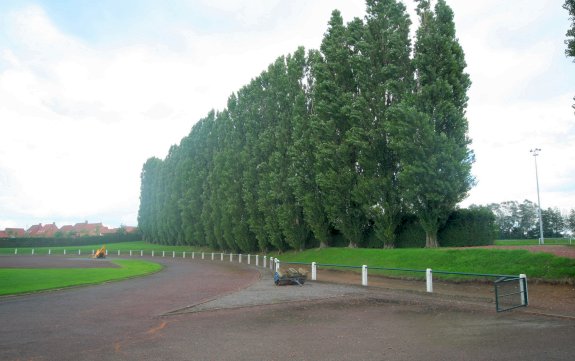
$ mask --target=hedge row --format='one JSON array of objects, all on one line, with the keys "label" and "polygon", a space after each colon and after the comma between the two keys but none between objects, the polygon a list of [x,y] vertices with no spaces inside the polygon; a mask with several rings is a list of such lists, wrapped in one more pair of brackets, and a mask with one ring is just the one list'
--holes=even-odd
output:
[{"label": "hedge row", "polygon": [[135,242],[143,240],[139,233],[131,233],[129,234],[111,234],[104,236],[90,236],[75,238],[63,238],[59,237],[43,238],[36,237],[6,238],[0,238],[0,248],[14,248],[37,247],[49,247],[72,246],[81,246],[105,243]]}]

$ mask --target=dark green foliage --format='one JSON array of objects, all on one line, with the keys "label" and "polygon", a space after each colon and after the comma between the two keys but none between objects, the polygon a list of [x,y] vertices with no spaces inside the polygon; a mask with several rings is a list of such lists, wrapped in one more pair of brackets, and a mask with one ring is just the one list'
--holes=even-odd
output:
[{"label": "dark green foliage", "polygon": [[442,247],[453,247],[494,245],[495,235],[495,217],[488,207],[477,207],[469,209],[460,209],[451,213],[445,225],[438,233],[439,242]]},{"label": "dark green foliage", "polygon": [[13,248],[36,247],[50,247],[73,246],[79,246],[101,244],[105,244],[125,242],[137,242],[142,241],[142,235],[139,233],[129,233],[125,234],[111,234],[104,236],[87,236],[76,238],[64,238],[58,237],[50,238],[30,237],[8,238],[0,238],[0,248]]},{"label": "dark green foliage", "polygon": [[426,237],[425,232],[416,215],[411,214],[401,216],[400,222],[397,229],[397,235],[396,248],[421,248],[425,247],[426,241]]},{"label": "dark green foliage", "polygon": [[566,34],[567,38],[565,41],[567,47],[565,51],[566,55],[571,57],[575,57],[575,0],[565,0],[563,8],[568,11],[569,15],[569,19],[571,20],[571,28],[569,28]]},{"label": "dark green foliage", "polygon": [[[294,53],[277,58],[268,68],[230,97],[224,110],[210,113],[196,124],[179,145],[172,146],[166,159],[149,158],[142,170],[141,201],[138,218],[145,240],[158,243],[195,245],[240,252],[297,249],[343,245],[391,248],[411,237],[401,216],[404,212],[416,212],[420,224],[434,217],[438,227],[468,189],[470,157],[466,135],[467,125],[463,114],[468,84],[462,52],[454,38],[450,9],[441,1],[432,17],[431,35],[421,42],[413,60],[409,32],[411,23],[404,5],[396,0],[368,0],[366,16],[346,24],[337,10],[332,13],[320,50],[297,49]],[[428,200],[427,213],[421,212],[413,200],[418,197]],[[423,164],[433,164],[424,174],[430,181],[420,182],[418,169]],[[411,136],[422,132],[426,142],[413,144],[423,149],[413,149]],[[448,55],[445,61],[439,61],[433,56],[438,46]],[[426,75],[422,68],[433,70]],[[420,184],[431,185],[424,190]]]}]

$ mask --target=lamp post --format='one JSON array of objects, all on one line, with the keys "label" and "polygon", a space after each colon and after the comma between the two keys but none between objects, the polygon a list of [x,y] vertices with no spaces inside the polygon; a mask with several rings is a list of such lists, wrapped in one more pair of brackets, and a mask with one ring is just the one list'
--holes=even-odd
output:
[{"label": "lamp post", "polygon": [[544,243],[543,229],[542,220],[542,216],[539,189],[538,175],[537,162],[537,156],[540,154],[538,153],[542,150],[539,148],[535,148],[530,150],[530,151],[534,157],[535,162],[536,178],[537,189],[538,205],[539,227],[540,232],[539,245],[543,245]]}]

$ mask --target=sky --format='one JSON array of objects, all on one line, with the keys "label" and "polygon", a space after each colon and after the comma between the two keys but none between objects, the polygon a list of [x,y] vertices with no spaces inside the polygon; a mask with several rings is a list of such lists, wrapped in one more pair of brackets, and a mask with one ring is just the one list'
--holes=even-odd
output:
[{"label": "sky", "polygon": [[[1,0],[0,5],[0,229],[55,222],[59,226],[87,221],[114,227],[137,224],[141,168],[149,157],[165,158],[170,147],[188,135],[193,125],[212,109],[223,110],[229,96],[267,68],[278,57],[295,51],[299,45],[318,50],[332,10],[339,9],[346,21],[365,16],[364,0],[96,0]],[[575,111],[571,107],[575,93],[575,62],[565,56],[565,34],[570,25],[567,11],[562,8],[563,0],[446,0],[454,10],[457,36],[464,50],[471,80],[467,117],[476,160],[472,172],[478,182],[460,206],[529,200],[537,202],[535,159],[529,150],[540,147],[537,165],[542,208],[557,207],[564,213],[575,207]],[[414,1],[406,0],[405,5],[414,16]]]}]

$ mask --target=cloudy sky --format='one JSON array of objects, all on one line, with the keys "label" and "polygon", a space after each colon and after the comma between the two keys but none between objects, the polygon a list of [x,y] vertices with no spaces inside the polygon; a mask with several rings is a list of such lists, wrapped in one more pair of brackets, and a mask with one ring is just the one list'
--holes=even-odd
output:
[{"label": "cloudy sky", "polygon": [[[364,15],[364,0],[98,0],[1,0],[0,5],[0,229],[55,222],[60,226],[86,220],[111,226],[136,225],[139,203],[140,169],[148,157],[165,157],[170,146],[188,134],[193,124],[212,109],[223,109],[229,95],[263,71],[276,57],[292,52],[299,46],[318,48],[332,9],[339,9],[347,21]],[[571,106],[575,92],[575,63],[564,56],[564,35],[570,24],[562,0],[448,0],[455,13],[457,33],[465,52],[472,84],[467,115],[476,158],[473,172],[479,182],[461,206],[527,199],[537,202],[534,159],[528,150],[542,148],[538,160],[542,207],[575,208],[575,115]],[[406,0],[405,4],[413,13],[414,3]]]}]

